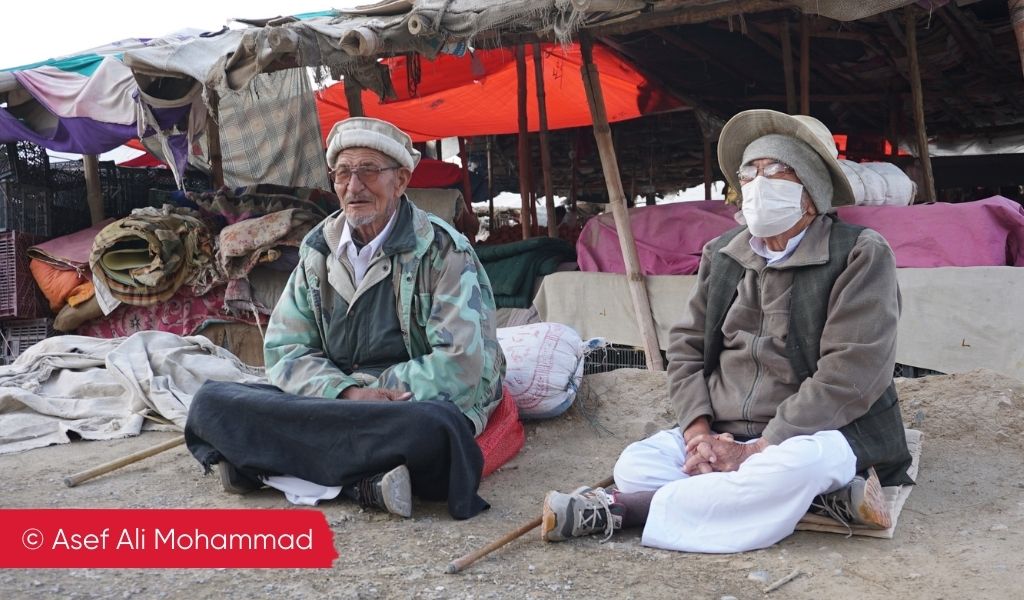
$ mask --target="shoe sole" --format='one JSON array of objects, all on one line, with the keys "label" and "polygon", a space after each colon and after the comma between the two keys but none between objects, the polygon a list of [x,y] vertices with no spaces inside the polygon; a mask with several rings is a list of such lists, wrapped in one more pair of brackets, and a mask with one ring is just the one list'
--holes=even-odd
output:
[{"label": "shoe sole", "polygon": [[557,514],[551,509],[550,504],[551,495],[556,492],[549,492],[545,497],[542,516],[541,531],[541,537],[544,542],[553,542],[564,541],[563,537],[557,535],[558,525],[558,521]]},{"label": "shoe sole", "polygon": [[231,467],[227,463],[221,462],[216,465],[223,490],[227,493],[238,495],[245,495],[255,490],[254,488],[237,484],[232,479]]},{"label": "shoe sole", "polygon": [[385,506],[388,512],[407,518],[411,516],[412,505],[411,490],[411,481],[408,469],[404,464],[385,474],[380,483]]},{"label": "shoe sole", "polygon": [[864,495],[862,501],[856,504],[859,522],[858,524],[865,527],[882,530],[891,528],[892,523],[888,503],[877,475],[872,468],[868,477],[865,481],[865,485],[863,491]]}]

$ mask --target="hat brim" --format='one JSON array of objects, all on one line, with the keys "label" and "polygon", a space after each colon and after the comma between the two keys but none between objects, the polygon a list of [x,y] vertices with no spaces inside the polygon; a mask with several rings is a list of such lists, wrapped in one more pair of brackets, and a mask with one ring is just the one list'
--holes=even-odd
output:
[{"label": "hat brim", "polygon": [[833,196],[830,203],[833,207],[854,204],[854,196],[852,188],[838,161],[834,156],[835,147],[829,148],[804,123],[790,115],[776,111],[764,109],[742,111],[728,121],[721,131],[718,148],[719,165],[729,186],[736,190],[740,189],[737,173],[746,147],[755,140],[768,134],[779,134],[794,137],[808,144],[820,157],[828,170],[833,187]]}]

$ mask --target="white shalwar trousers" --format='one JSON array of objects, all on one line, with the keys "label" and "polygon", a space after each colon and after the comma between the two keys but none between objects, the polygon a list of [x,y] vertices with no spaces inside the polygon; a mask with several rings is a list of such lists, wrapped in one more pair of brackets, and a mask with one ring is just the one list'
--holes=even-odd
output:
[{"label": "white shalwar trousers", "polygon": [[670,550],[707,553],[734,553],[767,547],[790,535],[816,495],[839,489],[855,476],[856,458],[844,436],[835,430],[794,437],[750,457],[735,472],[718,472],[689,476],[682,472],[686,457],[686,445],[679,427],[629,445],[623,452],[614,467],[615,482],[620,492],[655,491],[642,538],[642,545]]}]

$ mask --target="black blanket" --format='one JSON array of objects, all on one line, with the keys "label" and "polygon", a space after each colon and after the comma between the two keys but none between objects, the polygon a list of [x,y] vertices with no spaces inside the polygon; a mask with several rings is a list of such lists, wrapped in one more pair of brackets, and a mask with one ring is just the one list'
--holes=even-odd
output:
[{"label": "black blanket", "polygon": [[452,403],[436,401],[394,402],[352,401],[287,394],[273,385],[206,382],[192,399],[185,431],[187,447],[209,472],[213,464],[226,460],[248,476],[288,474],[326,486],[344,486],[404,464],[409,468],[413,494],[421,499],[433,501],[447,500],[450,515],[458,520],[474,516],[490,506],[477,495],[483,464],[482,453],[475,440],[470,422]]}]

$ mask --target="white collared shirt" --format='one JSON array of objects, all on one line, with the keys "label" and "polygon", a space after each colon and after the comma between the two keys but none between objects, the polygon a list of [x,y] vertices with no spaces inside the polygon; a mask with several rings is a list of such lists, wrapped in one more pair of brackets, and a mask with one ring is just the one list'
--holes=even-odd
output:
[{"label": "white collared shirt", "polygon": [[785,249],[781,251],[774,251],[767,248],[764,239],[752,236],[749,242],[751,249],[757,254],[763,257],[767,260],[767,265],[772,265],[782,261],[791,256],[807,232],[807,227],[800,232],[788,241]]},{"label": "white collared shirt", "polygon": [[385,227],[379,234],[360,249],[358,249],[352,237],[351,225],[346,221],[342,232],[337,251],[339,256],[345,253],[354,270],[354,284],[357,289],[362,282],[372,260],[391,232],[397,218],[397,209],[392,215]]}]

